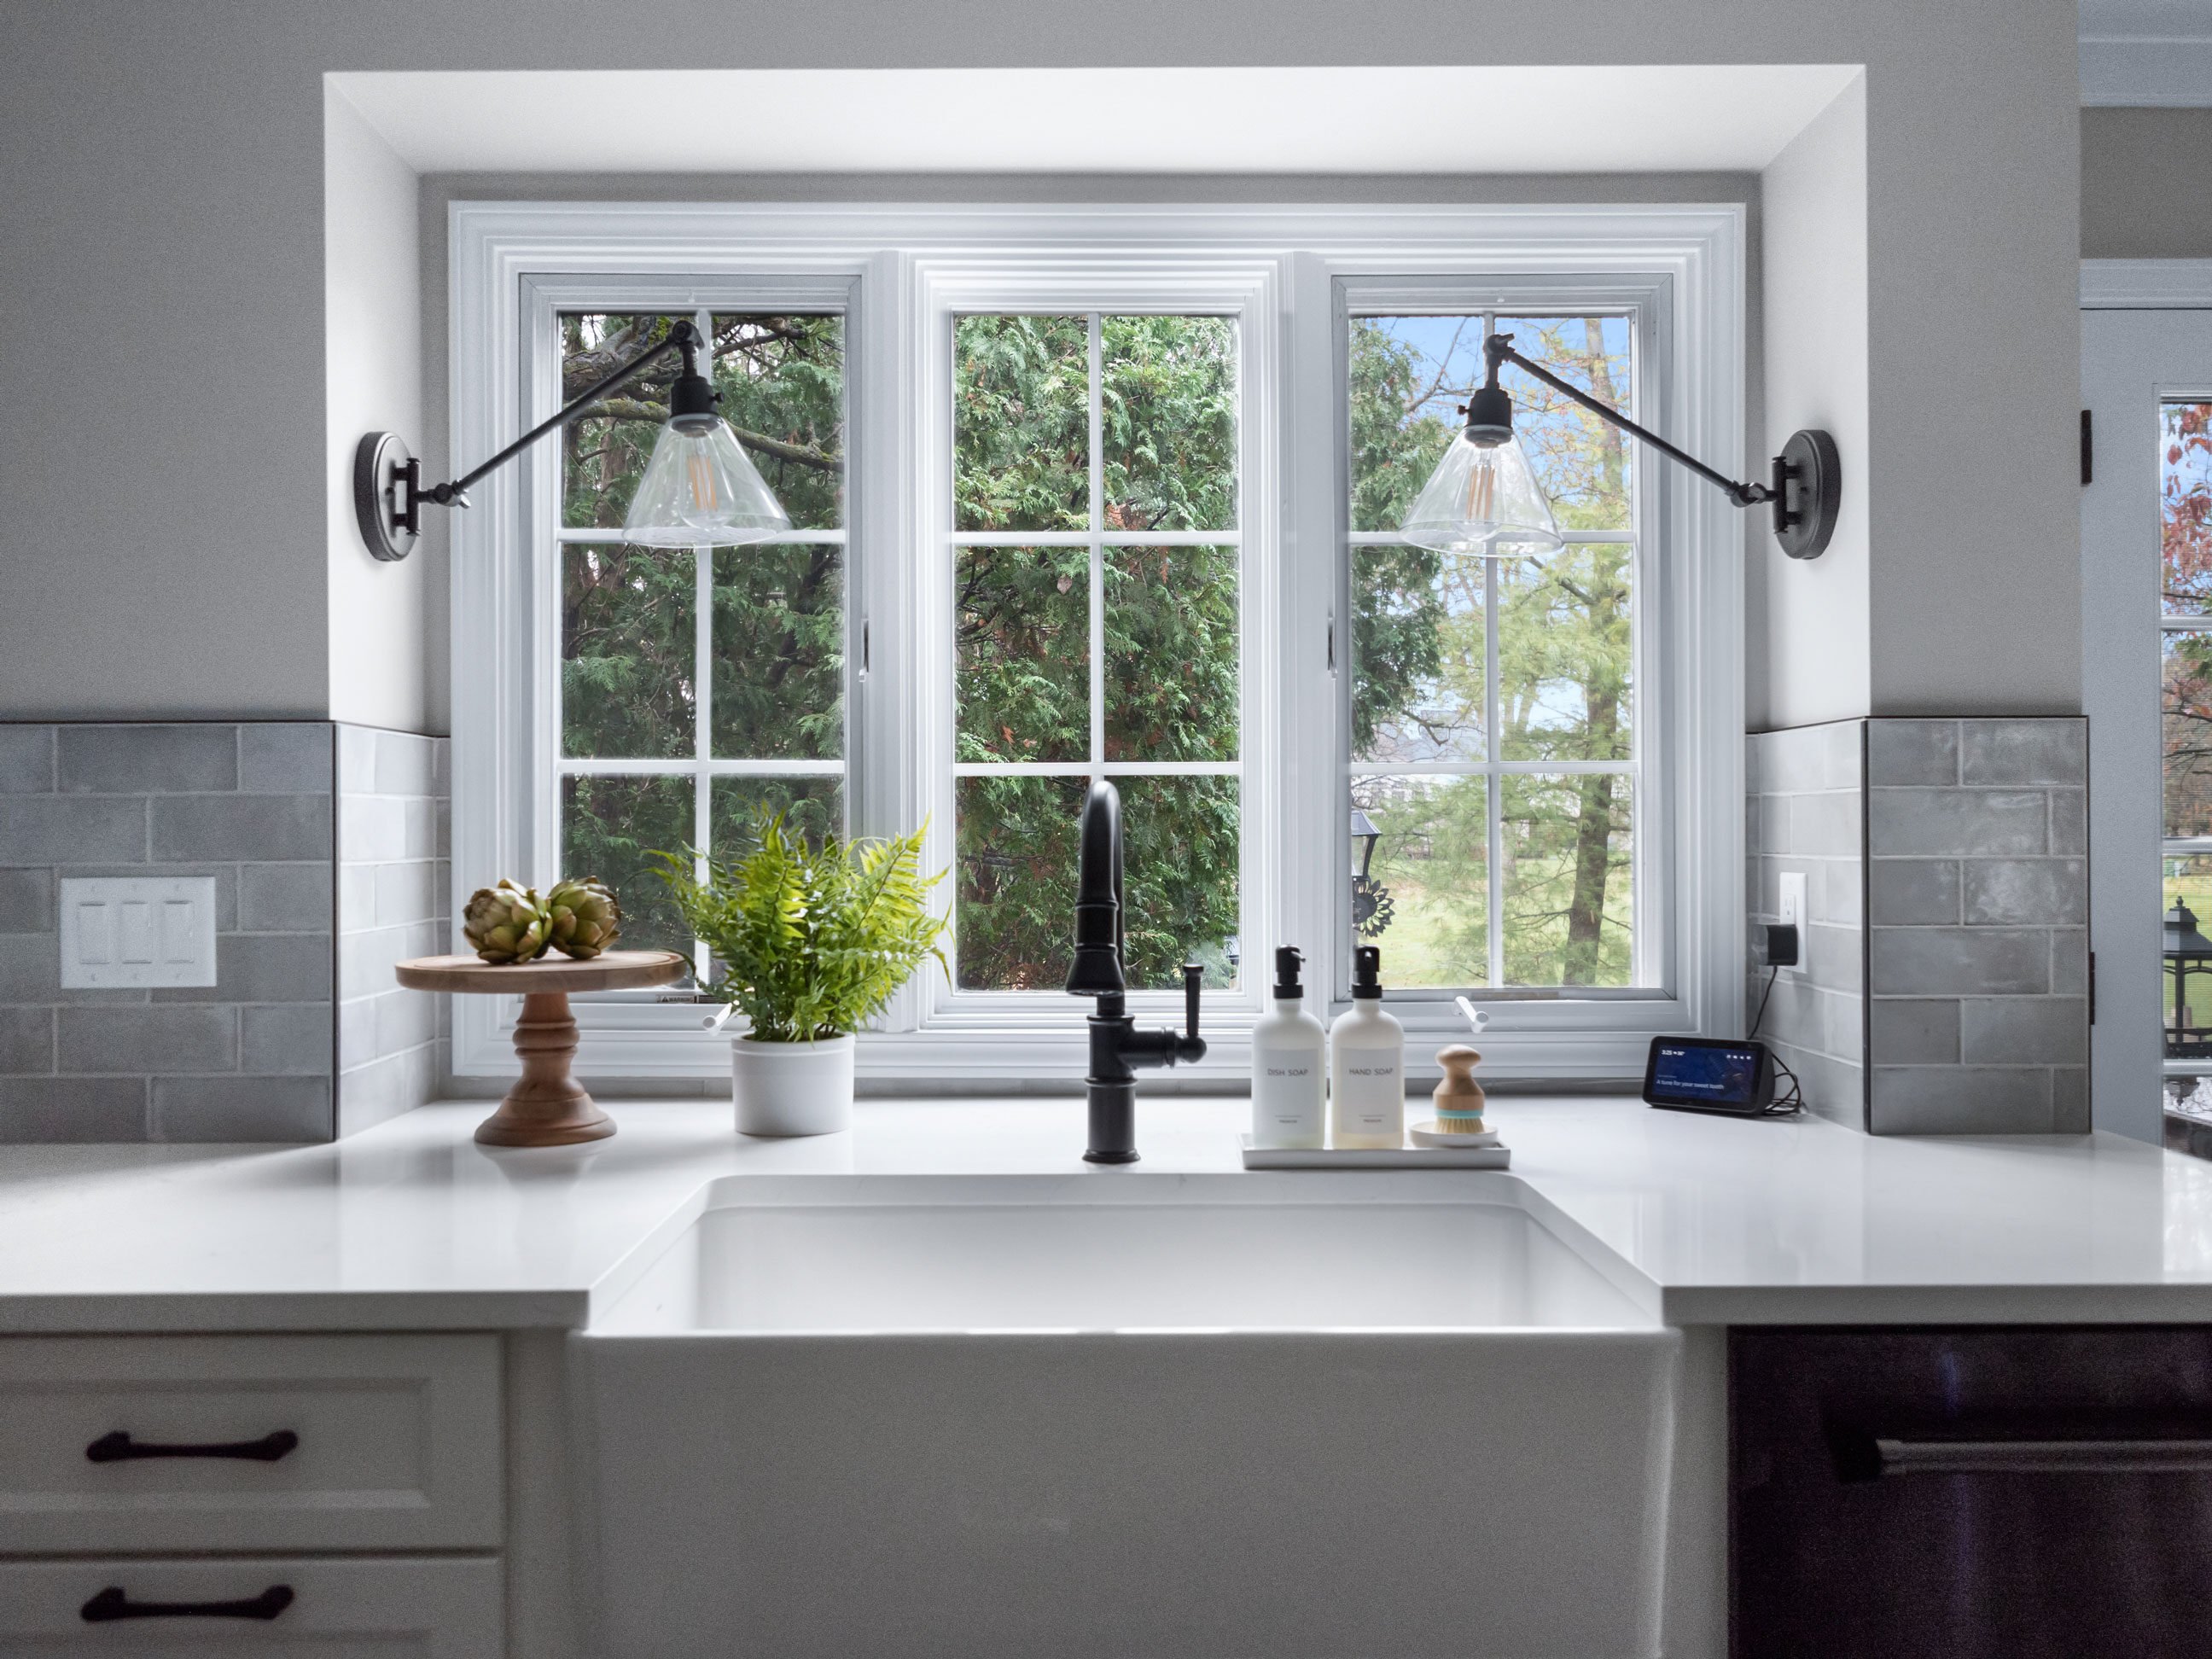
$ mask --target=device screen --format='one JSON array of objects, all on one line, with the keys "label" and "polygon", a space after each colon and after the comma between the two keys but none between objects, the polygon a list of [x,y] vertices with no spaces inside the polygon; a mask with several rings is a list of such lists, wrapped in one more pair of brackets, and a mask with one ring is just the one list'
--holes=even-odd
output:
[{"label": "device screen", "polygon": [[1758,1087],[1759,1057],[1757,1048],[1717,1044],[1691,1044],[1660,1040],[1653,1045],[1649,1089],[1650,1096],[1674,1101],[1742,1104],[1751,1102]]}]

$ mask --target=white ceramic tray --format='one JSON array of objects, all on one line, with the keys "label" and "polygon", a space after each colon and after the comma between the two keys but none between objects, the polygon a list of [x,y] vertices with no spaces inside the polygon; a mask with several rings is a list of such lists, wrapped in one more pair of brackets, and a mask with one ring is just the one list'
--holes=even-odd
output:
[{"label": "white ceramic tray", "polygon": [[1249,1133],[1240,1136],[1243,1166],[1248,1170],[1363,1169],[1441,1169],[1504,1170],[1510,1167],[1510,1150],[1504,1146],[1361,1149],[1262,1148],[1255,1146]]}]

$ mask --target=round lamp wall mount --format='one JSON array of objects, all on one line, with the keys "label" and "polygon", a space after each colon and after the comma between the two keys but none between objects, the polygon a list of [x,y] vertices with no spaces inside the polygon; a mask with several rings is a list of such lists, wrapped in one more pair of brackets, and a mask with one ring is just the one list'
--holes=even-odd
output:
[{"label": "round lamp wall mount", "polygon": [[1795,559],[1816,559],[1830,544],[1840,507],[1841,461],[1831,434],[1818,429],[1798,430],[1784,444],[1766,483],[1736,482],[1513,349],[1510,334],[1492,334],[1483,343],[1487,375],[1464,410],[1466,423],[1431,475],[1401,528],[1407,540],[1437,550],[1501,558],[1557,548],[1563,541],[1549,505],[1514,431],[1512,401],[1498,382],[1502,364],[1511,362],[1529,375],[1716,485],[1738,507],[1771,506],[1774,534],[1785,554]]},{"label": "round lamp wall mount", "polygon": [[670,547],[745,544],[788,533],[790,520],[715,407],[720,397],[698,367],[702,342],[693,323],[679,319],[662,339],[589,387],[554,415],[458,479],[425,487],[421,461],[394,433],[370,432],[356,446],[353,483],[357,523],[366,549],[381,562],[404,561],[419,541],[422,504],[466,507],[467,489],[673,350],[681,352],[684,367],[669,388],[669,415],[631,501],[623,535],[633,544]]}]

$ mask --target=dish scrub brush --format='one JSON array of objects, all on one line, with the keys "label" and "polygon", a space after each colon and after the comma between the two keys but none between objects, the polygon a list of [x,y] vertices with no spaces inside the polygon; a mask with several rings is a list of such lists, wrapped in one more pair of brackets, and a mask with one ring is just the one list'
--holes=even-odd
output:
[{"label": "dish scrub brush", "polygon": [[1472,1073],[1482,1055],[1468,1045],[1455,1044],[1439,1050],[1435,1058],[1445,1074],[1432,1093],[1436,1115],[1433,1121],[1415,1126],[1409,1135],[1415,1145],[1446,1146],[1489,1146],[1497,1143],[1496,1133],[1486,1130],[1483,1116],[1486,1097]]}]

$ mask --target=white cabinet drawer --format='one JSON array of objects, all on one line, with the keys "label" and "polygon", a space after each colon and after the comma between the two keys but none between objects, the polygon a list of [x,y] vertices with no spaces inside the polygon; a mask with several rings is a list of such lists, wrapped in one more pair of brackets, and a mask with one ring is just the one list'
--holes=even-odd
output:
[{"label": "white cabinet drawer", "polygon": [[[0,1563],[0,1654],[9,1659],[75,1659],[125,1654],[139,1659],[498,1659],[502,1647],[501,1574],[496,1561],[480,1559],[301,1559],[275,1557],[215,1561],[129,1560]],[[171,1607],[283,1603],[273,1618],[175,1611],[93,1620],[86,1609],[144,1614],[152,1604]]]},{"label": "white cabinet drawer", "polygon": [[487,1334],[416,1336],[19,1338],[0,1340],[0,1553],[394,1549],[496,1546],[501,1534],[502,1503],[499,1339]]}]

